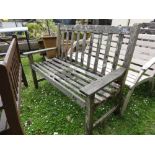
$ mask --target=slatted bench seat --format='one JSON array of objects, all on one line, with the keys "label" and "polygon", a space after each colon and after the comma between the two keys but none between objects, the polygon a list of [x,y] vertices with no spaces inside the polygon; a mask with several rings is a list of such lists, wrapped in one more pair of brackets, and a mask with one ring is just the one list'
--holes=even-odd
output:
[{"label": "slatted bench seat", "polygon": [[5,56],[3,61],[0,61],[0,134],[19,134],[17,135],[23,134],[23,132],[20,121],[19,116],[20,93],[20,91],[22,80],[25,86],[28,86],[24,72],[22,66],[20,58],[18,45],[16,36],[15,35],[11,43]]},{"label": "slatted bench seat", "polygon": [[[141,26],[137,41],[133,55],[130,65],[129,69],[125,83],[129,88],[129,91],[124,101],[124,105],[122,109],[122,114],[124,113],[130,98],[135,88],[136,87],[141,84],[145,82],[150,81],[151,86],[150,90],[152,93],[154,86],[155,65],[155,32],[153,28],[155,25],[154,23],[143,23],[145,24],[141,24]],[[113,65],[113,60],[115,56],[115,52],[117,48],[117,45],[118,35],[116,35],[112,37],[110,48],[108,55],[108,60],[106,68],[106,74],[110,73],[112,71]],[[126,35],[123,36],[122,43],[120,53],[118,61],[117,69],[121,67],[122,66],[124,61],[125,55],[130,37]],[[106,48],[106,37],[102,37],[102,42],[100,48],[101,48],[98,61],[97,68],[98,73],[100,73],[102,68],[102,62],[105,54],[104,51]],[[94,38],[93,48],[91,58],[91,68],[93,68],[95,61],[99,35],[96,35]],[[89,53],[89,51],[90,39],[88,39],[86,43],[87,45],[85,49],[85,53],[83,56],[83,62],[86,66]],[[82,51],[81,48],[78,52],[78,56],[77,61],[80,63],[82,60]],[[73,53],[73,60],[76,60],[77,44],[75,41],[73,47],[76,52]],[[78,42],[78,46],[83,44],[82,43],[82,39]],[[70,53],[71,48],[68,52]]]},{"label": "slatted bench seat", "polygon": [[[92,82],[100,79],[102,77],[97,75],[80,68],[56,58],[51,59],[53,60],[48,60],[44,62],[38,63],[34,63],[32,66],[33,69],[43,75],[46,79],[54,84],[55,84],[56,87],[60,88],[60,87],[65,89],[63,90],[62,91],[67,95],[68,95],[74,99],[83,107],[85,106],[86,102],[86,95],[80,92],[80,89]],[[99,105],[99,103],[103,103],[103,101],[107,101],[105,100],[113,95],[110,95],[116,92],[120,92],[117,90],[121,88],[120,87],[117,83],[110,83],[112,84],[106,87],[102,90],[98,91],[95,95],[95,105]],[[67,92],[66,90],[67,88]]]},{"label": "slatted bench seat", "polygon": [[[71,26],[59,25],[58,28],[57,47],[53,48],[53,50],[58,49],[57,57],[49,60],[45,60],[41,62],[34,62],[33,58],[33,54],[35,54],[46,51],[51,51],[52,49],[47,49],[27,52],[25,55],[28,55],[29,60],[33,79],[35,87],[38,88],[38,84],[41,80],[36,78],[38,73],[40,75],[65,94],[74,100],[79,104],[86,109],[86,119],[85,128],[86,134],[92,134],[93,128],[103,121],[114,112],[119,111],[122,105],[121,104],[122,92],[126,76],[128,69],[132,56],[136,42],[139,31],[139,24],[132,27],[123,27],[101,26],[79,26],[81,25]],[[97,33],[100,37],[99,40],[100,43],[102,36],[107,37],[106,48],[104,51],[106,55],[102,60],[102,67],[100,73],[97,72],[97,64],[99,61],[99,54],[101,49],[99,44],[97,50],[95,57],[95,64],[91,68],[91,59],[93,52],[94,37]],[[113,36],[119,35],[118,46],[117,50],[115,52],[117,56],[113,62],[113,71],[106,73],[106,68],[108,61],[109,56],[108,55],[110,47],[110,43]],[[121,38],[125,35],[130,35],[130,42],[126,51],[125,60],[122,66],[118,69],[116,69],[120,48],[122,43]],[[98,119],[94,119],[94,113],[101,103],[105,103],[108,99],[113,97],[117,98],[116,99],[114,105],[112,105],[106,113]],[[90,44],[88,52],[88,58],[85,65],[83,62],[83,55],[82,57],[82,61],[78,63],[78,56],[79,52],[77,52],[80,47],[83,51],[82,55],[86,54],[85,47],[86,49],[86,36],[88,32],[90,36]],[[73,59],[74,55],[74,41],[77,41],[75,60]],[[82,41],[82,47],[79,46],[80,36],[82,35],[83,40]],[[70,51],[67,43],[71,42],[71,46]],[[69,36],[71,36],[71,41],[69,41]],[[64,40],[66,44],[64,48]],[[77,37],[75,38],[75,32]]]}]

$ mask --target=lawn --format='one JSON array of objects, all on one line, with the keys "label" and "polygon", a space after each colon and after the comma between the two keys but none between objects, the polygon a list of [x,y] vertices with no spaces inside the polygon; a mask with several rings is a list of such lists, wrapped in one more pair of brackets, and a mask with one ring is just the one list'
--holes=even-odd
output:
[{"label": "lawn", "polygon": [[[84,134],[84,130],[85,110],[79,107],[75,102],[71,100],[60,92],[59,90],[55,88],[46,81],[39,82],[39,89],[35,89],[33,83],[29,66],[27,58],[22,58],[25,73],[29,84],[28,88],[23,87],[22,92],[22,97],[21,112],[20,117],[26,134],[48,134],[46,135],[53,134],[70,134],[68,135],[76,134],[74,135]],[[136,89],[134,93],[131,98],[130,103],[124,117],[120,117],[116,115],[112,115],[105,124],[98,127],[94,129],[94,134],[110,135],[113,134],[123,135],[148,134],[155,134],[155,94],[151,98],[149,95],[149,88],[147,82]],[[96,115],[99,115],[103,108],[97,111]],[[40,59],[37,55],[36,59]],[[109,105],[111,101],[110,100]]]}]

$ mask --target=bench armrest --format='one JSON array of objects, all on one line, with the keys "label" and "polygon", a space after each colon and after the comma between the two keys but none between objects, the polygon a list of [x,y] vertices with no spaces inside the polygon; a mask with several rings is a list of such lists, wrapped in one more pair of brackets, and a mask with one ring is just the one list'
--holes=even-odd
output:
[{"label": "bench armrest", "polygon": [[145,70],[149,69],[154,63],[155,65],[155,57],[152,58],[152,59],[143,65],[142,69]]},{"label": "bench armrest", "polygon": [[114,81],[120,78],[121,77],[122,77],[126,70],[125,68],[120,68],[116,70],[103,77],[101,77],[101,78],[97,80],[92,82],[86,86],[79,90],[81,91],[81,92],[88,96],[89,96],[95,93],[109,84]]},{"label": "bench armrest", "polygon": [[47,48],[33,51],[31,51],[23,53],[23,55],[28,55],[40,53],[52,50],[56,50],[57,48],[58,47],[53,47],[51,48]]}]

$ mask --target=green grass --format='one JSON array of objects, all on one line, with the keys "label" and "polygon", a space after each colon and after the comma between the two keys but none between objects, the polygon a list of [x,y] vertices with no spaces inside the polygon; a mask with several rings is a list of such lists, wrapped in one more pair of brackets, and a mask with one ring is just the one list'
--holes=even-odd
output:
[{"label": "green grass", "polygon": [[[85,110],[81,108],[73,101],[51,85],[47,81],[43,81],[39,83],[39,89],[35,89],[33,84],[30,70],[27,58],[23,58],[22,60],[27,79],[29,84],[28,88],[23,87],[22,92],[22,97],[21,112],[20,117],[26,134],[70,134],[68,135],[76,134],[74,135],[80,134],[84,134],[84,130]],[[113,134],[124,135],[150,134],[155,134],[155,95],[151,97],[149,95],[149,90],[148,83],[146,83],[137,88],[131,98],[130,103],[124,117],[120,117],[116,115],[112,115],[105,124],[98,127],[94,129],[94,134]],[[103,109],[102,108],[96,112],[96,116],[100,114]],[[108,104],[111,104],[111,100]]]}]

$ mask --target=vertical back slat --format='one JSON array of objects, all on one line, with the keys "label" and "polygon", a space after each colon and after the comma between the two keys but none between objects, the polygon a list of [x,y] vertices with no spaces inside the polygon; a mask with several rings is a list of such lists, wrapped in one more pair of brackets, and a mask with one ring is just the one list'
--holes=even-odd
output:
[{"label": "vertical back slat", "polygon": [[108,36],[106,46],[104,57],[102,68],[101,74],[105,75],[106,68],[107,64],[108,57],[111,45],[112,35],[113,34],[108,34]]},{"label": "vertical back slat", "polygon": [[67,31],[66,34],[66,40],[65,53],[65,58],[67,61],[68,49],[69,37],[69,31]]},{"label": "vertical back slat", "polygon": [[94,73],[98,72],[97,71],[98,64],[100,51],[102,40],[102,34],[100,34],[98,40],[97,46],[97,50],[95,58],[94,69]]},{"label": "vertical back slat", "polygon": [[118,61],[121,49],[123,41],[123,39],[124,35],[122,34],[121,33],[118,37],[117,46],[114,57],[113,65],[112,66],[112,70],[115,70],[117,66]]},{"label": "vertical back slat", "polygon": [[72,31],[71,40],[71,44],[70,57],[70,61],[72,62],[73,49],[74,37],[74,31]]},{"label": "vertical back slat", "polygon": [[61,59],[63,59],[64,55],[64,31],[62,31],[61,34]]},{"label": "vertical back slat", "polygon": [[79,48],[79,44],[80,36],[80,32],[78,30],[77,35],[77,39],[76,46],[76,50],[75,61],[78,62],[78,58]]},{"label": "vertical back slat", "polygon": [[61,33],[60,28],[60,24],[58,24],[58,30],[57,37],[57,41],[56,45],[57,43],[58,54],[57,52],[57,57],[60,57],[61,43],[61,38],[60,31]]},{"label": "vertical back slat", "polygon": [[128,68],[130,64],[133,54],[135,47],[139,32],[140,28],[140,25],[137,25],[135,23],[131,30],[130,40],[129,41],[125,57],[123,65],[123,67]]},{"label": "vertical back slat", "polygon": [[86,46],[86,32],[84,32],[83,37],[82,43],[82,47],[81,60],[81,65],[83,66],[84,57],[84,53]]},{"label": "vertical back slat", "polygon": [[91,56],[93,44],[94,34],[92,33],[91,35],[89,48],[87,62],[87,71],[89,69],[91,60]]}]

